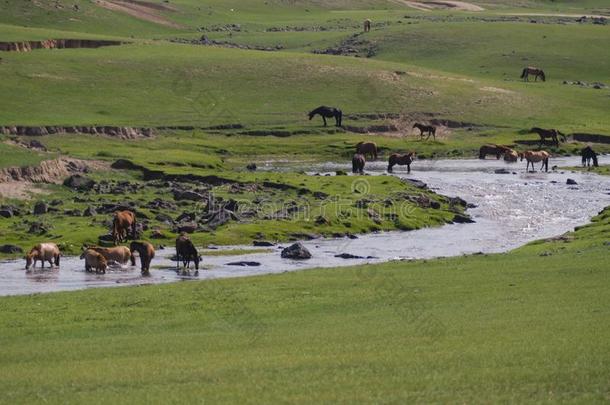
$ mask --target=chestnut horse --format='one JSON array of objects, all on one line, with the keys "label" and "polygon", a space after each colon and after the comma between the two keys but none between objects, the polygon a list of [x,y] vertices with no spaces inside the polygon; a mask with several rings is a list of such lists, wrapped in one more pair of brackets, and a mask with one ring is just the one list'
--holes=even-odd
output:
[{"label": "chestnut horse", "polygon": [[487,154],[488,155],[493,155],[497,158],[495,159],[500,159],[501,155],[504,153],[504,149],[503,149],[497,145],[491,144],[487,144],[482,146],[481,145],[479,152],[479,159],[486,159]]},{"label": "chestnut horse", "polygon": [[361,154],[365,156],[368,154],[371,156],[371,159],[377,159],[377,155],[378,151],[376,144],[373,142],[359,142],[356,146],[356,152],[357,154]]},{"label": "chestnut horse", "polygon": [[106,259],[108,263],[112,263],[125,264],[129,262],[131,257],[131,253],[128,247],[122,246],[118,246],[109,248],[94,246],[89,246],[88,249],[93,250],[101,254]]},{"label": "chestnut horse", "polygon": [[535,77],[535,81],[537,81],[538,77],[542,77],[541,78],[543,82],[546,80],[545,74],[543,70],[535,67],[527,67],[525,68],[524,68],[520,77],[521,78],[525,81],[529,81],[529,75],[534,75]]},{"label": "chestnut horse", "polygon": [[362,154],[357,153],[353,155],[352,164],[352,172],[356,174],[356,173],[363,174],[364,172],[364,168],[366,161],[365,156]]},{"label": "chestnut horse", "polygon": [[504,153],[504,160],[507,162],[517,162],[518,158],[518,153],[514,150],[509,148],[505,148],[507,149]]},{"label": "chestnut horse", "polygon": [[86,272],[91,272],[94,268],[97,273],[105,273],[108,266],[106,258],[103,255],[92,249],[86,249],[79,258],[85,260],[85,268]]},{"label": "chestnut horse", "polygon": [[527,161],[526,171],[528,171],[530,163],[532,167],[532,171],[535,171],[534,163],[542,162],[541,171],[543,167],[547,173],[548,171],[548,166],[550,154],[545,151],[531,151],[529,150],[519,154],[522,162],[525,157]]},{"label": "chestnut horse", "polygon": [[129,235],[134,240],[136,236],[136,216],[132,211],[126,210],[124,211],[116,211],[114,214],[112,232],[113,240],[116,246],[121,242],[125,241]]},{"label": "chestnut horse", "polygon": [[60,251],[57,245],[53,243],[41,243],[34,246],[29,252],[26,256],[26,270],[29,270],[31,266],[35,267],[37,261],[41,261],[42,265],[43,269],[45,262],[49,262],[49,263],[52,268],[54,266],[52,265],[59,266],[60,262]]},{"label": "chestnut horse", "polygon": [[406,154],[401,154],[395,153],[391,154],[389,158],[389,162],[387,171],[391,174],[393,170],[393,166],[398,165],[406,165],[409,173],[410,173],[410,164],[415,160],[416,154],[415,152],[410,152]]}]

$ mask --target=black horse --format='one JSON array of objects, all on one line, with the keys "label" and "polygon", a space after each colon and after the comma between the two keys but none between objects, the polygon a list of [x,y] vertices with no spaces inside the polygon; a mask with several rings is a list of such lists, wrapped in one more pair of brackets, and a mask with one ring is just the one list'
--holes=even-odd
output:
[{"label": "black horse", "polygon": [[363,154],[357,153],[353,155],[352,164],[352,172],[355,174],[360,173],[358,174],[363,174],[364,172],[364,168],[366,161],[365,157]]},{"label": "black horse", "polygon": [[598,163],[597,156],[596,152],[589,146],[586,147],[581,150],[582,162],[583,167],[585,166],[590,167],[590,163],[592,160],[594,168],[595,167],[599,167]]},{"label": "black horse", "polygon": [[420,133],[420,139],[423,139],[423,135],[427,133],[428,135],[426,139],[427,141],[431,135],[435,139],[436,128],[434,126],[417,123],[416,122],[413,126],[413,130],[415,128],[419,129]]},{"label": "black horse", "polygon": [[542,147],[543,143],[545,142],[547,138],[551,138],[553,142],[556,146],[560,146],[559,145],[558,135],[562,137],[562,141],[565,142],[566,140],[565,134],[564,134],[559,131],[555,129],[544,129],[537,127],[533,127],[530,131],[530,133],[537,133],[540,137],[540,143],[539,147]]},{"label": "black horse", "polygon": [[326,118],[330,118],[334,117],[336,122],[336,127],[341,127],[342,123],[342,111],[333,107],[321,106],[308,113],[309,119],[310,121],[315,115],[319,115],[323,118],[324,126],[327,126]]}]

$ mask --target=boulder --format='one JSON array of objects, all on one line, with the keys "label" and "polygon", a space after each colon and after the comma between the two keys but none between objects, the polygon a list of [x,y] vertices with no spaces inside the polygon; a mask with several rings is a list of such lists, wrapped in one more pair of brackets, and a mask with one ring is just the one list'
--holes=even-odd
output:
[{"label": "boulder", "polygon": [[252,171],[256,171],[257,169],[257,165],[255,163],[251,163],[246,166],[247,170]]},{"label": "boulder", "polygon": [[405,183],[421,189],[425,189],[427,188],[427,184],[419,180],[406,178],[408,179],[406,179],[401,180]]},{"label": "boulder", "polygon": [[0,245],[0,253],[10,254],[23,253],[23,249],[18,246],[14,245],[7,244],[3,245]]},{"label": "boulder", "polygon": [[46,214],[49,210],[49,208],[47,204],[43,202],[38,202],[34,205],[33,214],[35,215],[39,215]]},{"label": "boulder", "polygon": [[4,208],[0,209],[0,217],[7,218],[11,218],[14,214],[13,210],[8,208]]},{"label": "boulder", "polygon": [[67,178],[63,183],[63,185],[77,191],[90,191],[95,185],[95,181],[87,177],[83,176],[79,174],[75,174]]},{"label": "boulder", "polygon": [[181,200],[200,201],[204,200],[205,197],[203,195],[196,192],[191,191],[187,190],[173,190],[173,195],[175,200],[179,201]]},{"label": "boulder", "polygon": [[91,206],[89,206],[84,210],[83,215],[84,216],[93,216],[97,215],[97,212],[95,208]]},{"label": "boulder", "polygon": [[275,245],[271,242],[267,241],[253,241],[253,246],[258,247],[271,247]]},{"label": "boulder", "polygon": [[281,255],[282,258],[293,259],[299,260],[310,259],[312,256],[308,249],[299,242],[298,242],[282,250]]},{"label": "boulder", "polygon": [[567,185],[577,185],[577,183],[574,179],[568,178],[566,182]]},{"label": "boulder", "polygon": [[240,261],[236,262],[233,262],[227,263],[227,265],[232,266],[254,267],[260,266],[262,264],[261,263],[253,261]]},{"label": "boulder", "polygon": [[455,223],[473,223],[476,222],[469,217],[469,216],[461,214],[456,214],[453,219],[452,222]]}]

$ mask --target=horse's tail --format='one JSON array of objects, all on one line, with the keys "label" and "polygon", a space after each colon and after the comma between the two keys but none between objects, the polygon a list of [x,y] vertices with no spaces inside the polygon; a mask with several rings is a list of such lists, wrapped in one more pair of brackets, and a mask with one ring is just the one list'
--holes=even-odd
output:
[{"label": "horse's tail", "polygon": [[134,241],[136,238],[136,226],[137,222],[135,214],[134,213],[133,221],[131,227],[131,236]]},{"label": "horse's tail", "polygon": [[592,157],[594,167],[598,167],[599,166],[598,163],[597,156],[594,152],[593,154]]},{"label": "horse's tail", "polygon": [[55,266],[59,266],[60,264],[60,258],[61,254],[59,252],[55,257]]},{"label": "horse's tail", "polygon": [[527,73],[527,68],[524,68],[520,77],[522,79],[524,79],[526,77]]}]

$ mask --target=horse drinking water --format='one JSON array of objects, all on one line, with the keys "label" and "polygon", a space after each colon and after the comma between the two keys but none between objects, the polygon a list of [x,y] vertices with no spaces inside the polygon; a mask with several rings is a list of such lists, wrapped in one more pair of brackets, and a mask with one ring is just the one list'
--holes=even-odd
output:
[{"label": "horse drinking water", "polygon": [[353,155],[352,164],[352,172],[355,174],[359,173],[360,174],[364,174],[364,168],[366,161],[365,157],[363,154],[357,153]]},{"label": "horse drinking water", "polygon": [[581,150],[582,162],[583,167],[585,166],[590,167],[591,160],[593,163],[593,167],[598,167],[598,161],[596,152],[589,146],[586,147]]},{"label": "horse drinking water", "polygon": [[336,126],[339,127],[342,125],[342,111],[336,108],[332,107],[325,106],[321,106],[308,113],[309,120],[312,120],[315,115],[320,115],[322,118],[326,128],[327,124],[326,118],[333,118],[334,116],[336,122]]}]

